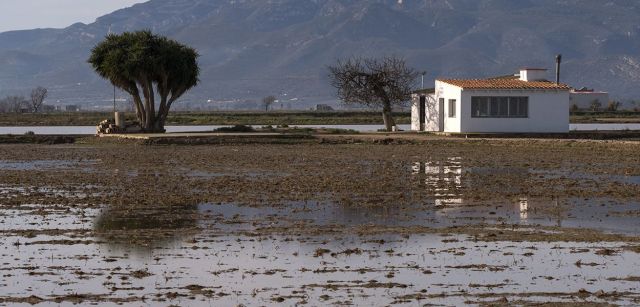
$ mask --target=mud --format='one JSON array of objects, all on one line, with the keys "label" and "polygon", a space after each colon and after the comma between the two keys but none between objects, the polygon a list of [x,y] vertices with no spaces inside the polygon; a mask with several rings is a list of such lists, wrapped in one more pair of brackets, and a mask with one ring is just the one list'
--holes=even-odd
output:
[{"label": "mud", "polygon": [[547,303],[560,305],[639,304],[638,277],[631,268],[640,266],[640,224],[637,220],[640,207],[640,148],[639,142],[532,140],[430,140],[415,144],[363,141],[343,142],[306,141],[280,144],[253,144],[241,143],[194,146],[123,144],[93,142],[53,145],[0,145],[0,305],[100,304],[105,305],[268,305],[383,304],[499,305]]}]

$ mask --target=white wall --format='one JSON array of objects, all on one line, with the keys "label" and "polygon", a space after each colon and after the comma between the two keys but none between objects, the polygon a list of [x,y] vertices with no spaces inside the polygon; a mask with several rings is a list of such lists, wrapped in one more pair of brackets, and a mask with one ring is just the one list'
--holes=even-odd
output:
[{"label": "white wall", "polygon": [[[425,128],[421,131],[439,131],[439,108],[437,102],[433,94],[426,95],[425,108]],[[419,113],[419,109],[420,95],[413,93],[411,103],[411,131],[420,131]]]},{"label": "white wall", "polygon": [[412,94],[411,99],[411,128],[409,128],[413,131],[419,131],[420,129],[419,124],[420,126],[419,117],[419,109],[420,95],[414,94]]},{"label": "white wall", "polygon": [[[524,91],[520,90],[508,91],[474,91],[466,90],[462,92],[462,123],[459,132],[529,132],[564,133],[569,131],[569,91],[542,90]],[[475,118],[471,117],[471,96],[525,96],[529,97],[529,104],[528,118]]]},{"label": "white wall", "polygon": [[[444,132],[459,132],[461,128],[462,94],[462,89],[456,86],[451,85],[440,81],[436,81],[436,87],[435,104],[439,106],[438,98],[444,98],[444,109],[441,113],[444,118]],[[456,99],[456,114],[454,118],[449,117],[448,108],[450,99]]]},{"label": "white wall", "polygon": [[[440,114],[444,115],[444,132],[470,132],[487,132],[492,133],[507,132],[523,132],[563,133],[569,131],[569,91],[543,90],[503,90],[499,91],[479,90],[467,90],[436,80],[435,87],[435,95],[427,95],[426,108],[425,131],[439,131]],[[471,118],[471,100],[472,96],[529,96],[529,103],[528,118]],[[418,110],[419,96],[412,100],[412,130],[419,131],[419,119]],[[448,105],[449,99],[456,99],[456,117],[450,118],[448,112]],[[444,110],[439,110],[439,98],[445,98]]]},{"label": "white wall", "polygon": [[534,81],[547,80],[547,70],[545,69],[521,69],[520,72],[520,77],[519,79],[523,81]]},{"label": "white wall", "polygon": [[439,131],[439,118],[440,114],[439,111],[439,107],[436,99],[435,98],[435,94],[430,94],[426,96],[425,124],[424,131]]}]

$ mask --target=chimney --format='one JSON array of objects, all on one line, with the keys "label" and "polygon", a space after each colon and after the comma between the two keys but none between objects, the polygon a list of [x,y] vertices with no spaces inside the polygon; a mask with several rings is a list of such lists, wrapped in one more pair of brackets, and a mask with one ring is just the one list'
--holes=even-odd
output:
[{"label": "chimney", "polygon": [[559,53],[556,57],[556,84],[559,84],[560,82],[560,68],[562,59],[562,55],[560,54]]},{"label": "chimney", "polygon": [[539,68],[521,68],[520,71],[519,79],[523,81],[529,81],[527,82],[536,81],[543,81],[547,80],[547,69]]}]

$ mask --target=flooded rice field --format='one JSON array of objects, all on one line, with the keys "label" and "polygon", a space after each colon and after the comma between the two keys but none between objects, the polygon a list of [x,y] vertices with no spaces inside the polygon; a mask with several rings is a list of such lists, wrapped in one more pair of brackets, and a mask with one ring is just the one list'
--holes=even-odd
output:
[{"label": "flooded rice field", "polygon": [[162,306],[299,305],[520,305],[547,303],[576,306],[610,304],[634,306],[640,304],[640,143],[628,142],[475,140],[435,140],[422,145],[330,144],[246,144],[206,146],[148,146],[91,142],[69,145],[0,145],[0,305],[158,305]]}]

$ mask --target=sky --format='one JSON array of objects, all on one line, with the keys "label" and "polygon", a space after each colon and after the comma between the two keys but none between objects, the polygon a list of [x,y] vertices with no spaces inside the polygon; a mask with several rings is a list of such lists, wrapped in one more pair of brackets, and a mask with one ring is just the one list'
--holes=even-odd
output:
[{"label": "sky", "polygon": [[148,0],[0,0],[0,32],[16,30],[39,28],[63,28],[77,22],[89,23],[94,22],[96,18],[114,11],[118,9],[131,6],[137,3],[145,2]]}]

